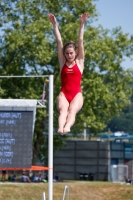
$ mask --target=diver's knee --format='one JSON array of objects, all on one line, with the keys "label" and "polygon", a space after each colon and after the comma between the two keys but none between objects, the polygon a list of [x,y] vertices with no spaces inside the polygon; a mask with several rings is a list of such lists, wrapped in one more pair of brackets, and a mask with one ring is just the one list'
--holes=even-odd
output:
[{"label": "diver's knee", "polygon": [[77,113],[75,108],[69,108],[68,111],[69,114],[77,115],[75,114]]},{"label": "diver's knee", "polygon": [[63,108],[60,108],[59,111],[60,114],[67,114],[68,112],[69,111]]}]

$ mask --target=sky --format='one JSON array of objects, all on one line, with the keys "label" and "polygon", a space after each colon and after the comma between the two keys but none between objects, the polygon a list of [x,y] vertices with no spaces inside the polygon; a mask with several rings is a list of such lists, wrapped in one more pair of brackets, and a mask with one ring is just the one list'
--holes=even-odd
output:
[{"label": "sky", "polygon": [[[94,2],[96,4],[96,8],[98,12],[101,15],[98,17],[98,21],[93,24],[94,25],[96,25],[101,24],[103,27],[104,28],[112,29],[116,27],[121,26],[123,33],[129,33],[130,35],[133,34],[133,0],[98,0]],[[122,67],[123,65],[124,69],[129,69],[127,68],[133,69],[133,61],[130,61],[130,59],[126,59],[122,64]]]}]

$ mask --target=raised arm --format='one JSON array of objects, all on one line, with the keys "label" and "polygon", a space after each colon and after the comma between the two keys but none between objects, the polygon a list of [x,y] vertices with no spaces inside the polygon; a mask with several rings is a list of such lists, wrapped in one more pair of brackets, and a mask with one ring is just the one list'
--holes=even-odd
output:
[{"label": "raised arm", "polygon": [[[85,13],[81,15],[80,18],[79,34],[78,37],[78,53],[77,58],[79,61],[80,63],[81,61],[81,65],[84,65],[82,64],[84,61],[84,46],[83,42],[84,32],[84,24],[86,21],[89,15],[86,13]],[[80,66],[82,67],[84,66]]]},{"label": "raised arm", "polygon": [[60,70],[63,65],[64,63],[63,46],[61,35],[59,31],[57,22],[55,16],[51,13],[49,14],[48,15],[48,19],[49,17],[51,24],[52,22],[55,37],[56,39],[57,45],[58,57],[60,65]]}]

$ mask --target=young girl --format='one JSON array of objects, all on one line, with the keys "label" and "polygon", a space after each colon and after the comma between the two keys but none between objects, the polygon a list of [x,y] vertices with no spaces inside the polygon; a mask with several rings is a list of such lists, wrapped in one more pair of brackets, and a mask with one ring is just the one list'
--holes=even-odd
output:
[{"label": "young girl", "polygon": [[80,16],[80,22],[78,38],[78,49],[76,45],[73,41],[71,41],[67,42],[63,47],[63,44],[62,39],[59,31],[56,19],[54,15],[50,13],[48,16],[53,26],[53,28],[57,44],[58,56],[60,66],[61,82],[61,89],[60,94],[59,94],[57,103],[58,103],[59,116],[58,121],[59,128],[58,129],[58,133],[62,133],[61,134],[65,133],[70,132],[70,129],[74,123],[76,115],[82,107],[83,105],[83,98],[80,84],[84,67],[84,47],[83,43],[84,29],[84,24],[86,21],[89,15],[85,13]]}]

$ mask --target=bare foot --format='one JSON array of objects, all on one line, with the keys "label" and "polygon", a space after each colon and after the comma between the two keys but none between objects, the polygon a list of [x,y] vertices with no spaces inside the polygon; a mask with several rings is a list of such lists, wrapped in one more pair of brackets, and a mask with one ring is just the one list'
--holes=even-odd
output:
[{"label": "bare foot", "polygon": [[63,130],[63,133],[67,133],[70,132],[70,127],[65,126]]},{"label": "bare foot", "polygon": [[59,127],[57,132],[61,134],[63,134],[63,128],[61,128]]}]

